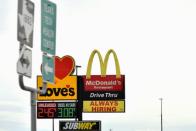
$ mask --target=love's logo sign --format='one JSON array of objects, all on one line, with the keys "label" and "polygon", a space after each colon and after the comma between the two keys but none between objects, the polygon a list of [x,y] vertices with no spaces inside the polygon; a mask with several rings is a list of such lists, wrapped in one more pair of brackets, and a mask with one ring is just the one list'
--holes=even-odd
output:
[{"label": "love's logo sign", "polygon": [[61,58],[57,56],[55,56],[55,77],[61,80],[65,78],[67,76],[71,75],[73,73],[75,65],[75,61],[74,61],[73,57],[72,57],[68,55],[65,56]]},{"label": "love's logo sign", "polygon": [[[56,56],[55,57],[55,82],[54,84],[50,83],[47,83],[47,89],[45,94],[38,94],[37,97],[38,100],[43,100],[47,101],[48,100],[76,100],[77,98],[77,76],[70,75],[74,72],[75,63],[74,59],[70,56],[67,55],[61,58]],[[43,88],[43,80],[42,76],[38,76],[37,79],[37,86],[38,90],[42,90]]]},{"label": "love's logo sign", "polygon": [[[46,92],[45,94],[38,94],[37,96],[37,100],[41,101],[44,100],[42,101],[55,100],[76,100],[77,98],[77,76],[67,76],[62,80],[60,80],[54,84],[50,83],[47,83],[47,87]],[[38,90],[42,90],[43,88],[43,80],[42,76],[38,76],[37,79],[37,86]]]}]

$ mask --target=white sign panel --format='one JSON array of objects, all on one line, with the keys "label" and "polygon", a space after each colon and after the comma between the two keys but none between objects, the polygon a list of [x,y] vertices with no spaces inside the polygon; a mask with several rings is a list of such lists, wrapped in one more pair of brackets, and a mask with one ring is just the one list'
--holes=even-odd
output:
[{"label": "white sign panel", "polygon": [[29,77],[31,77],[32,73],[32,51],[23,45],[22,50],[21,48],[19,59],[17,63],[17,72],[22,75]]},{"label": "white sign panel", "polygon": [[33,35],[34,19],[34,3],[29,0],[18,0],[18,28],[17,35],[18,41],[19,41],[27,45],[28,46],[33,47]]}]

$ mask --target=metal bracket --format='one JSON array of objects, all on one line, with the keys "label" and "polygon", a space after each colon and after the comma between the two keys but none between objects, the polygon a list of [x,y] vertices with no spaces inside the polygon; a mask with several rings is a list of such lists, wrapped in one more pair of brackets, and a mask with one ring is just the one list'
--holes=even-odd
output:
[{"label": "metal bracket", "polygon": [[23,76],[21,75],[19,75],[19,84],[22,90],[28,91],[36,93],[45,94],[46,92],[47,87],[47,83],[43,83],[43,88],[44,89],[40,90],[30,87],[24,85]]}]

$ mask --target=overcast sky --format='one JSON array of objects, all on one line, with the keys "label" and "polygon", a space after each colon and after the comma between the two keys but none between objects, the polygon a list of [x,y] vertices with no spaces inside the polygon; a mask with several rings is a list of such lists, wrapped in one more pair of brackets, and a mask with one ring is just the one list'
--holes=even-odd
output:
[{"label": "overcast sky", "polygon": [[[111,128],[114,131],[160,131],[160,103],[159,98],[163,96],[163,119],[165,131],[196,131],[196,37],[196,1],[192,0],[94,0],[53,0],[57,5],[57,33],[56,54],[61,57],[65,55],[70,55],[74,57],[77,65],[83,66],[79,71],[81,75],[86,73],[86,67],[90,54],[93,49],[98,49],[102,54],[106,53],[108,49],[113,48],[116,52],[119,58],[122,74],[126,74],[126,113],[102,114],[90,113],[92,114],[83,114],[83,120],[102,120],[102,130],[107,131]],[[16,71],[16,63],[19,56],[19,43],[17,40],[17,1],[9,0],[0,0],[0,41],[1,45],[0,52],[0,77],[1,81],[0,94],[0,131],[30,131],[30,103],[29,92],[22,91],[18,84],[18,79]],[[40,0],[33,0],[35,4],[35,18],[34,37],[33,58],[33,74],[32,79],[25,79],[25,84],[36,88],[36,76],[41,74],[40,68],[42,57],[40,41]],[[37,131],[52,131],[52,120],[38,120]],[[93,67],[93,74],[99,74],[99,64],[95,61]],[[111,59],[109,67],[108,74],[115,74],[115,69]],[[55,120],[55,131],[58,131],[58,120]]]}]

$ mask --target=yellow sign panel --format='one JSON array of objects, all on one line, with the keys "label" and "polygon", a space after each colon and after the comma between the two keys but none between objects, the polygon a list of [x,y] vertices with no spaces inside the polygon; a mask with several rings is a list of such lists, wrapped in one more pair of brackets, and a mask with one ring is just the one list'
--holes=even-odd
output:
[{"label": "yellow sign panel", "polygon": [[110,100],[105,101],[103,100],[97,101],[99,100],[94,100],[96,101],[83,101],[83,112],[89,113],[92,112],[100,112],[104,113],[103,112],[107,113],[120,112],[125,112],[125,101],[123,100],[116,101]]},{"label": "yellow sign panel", "polygon": [[[56,79],[55,84],[47,83],[47,90],[46,94],[38,94],[37,97],[38,100],[45,100],[43,101],[52,100],[76,100],[77,98],[77,76],[68,76],[66,77],[62,80]],[[37,79],[37,86],[40,91],[43,87],[42,84],[43,86],[43,81],[42,76],[38,76]]]}]

